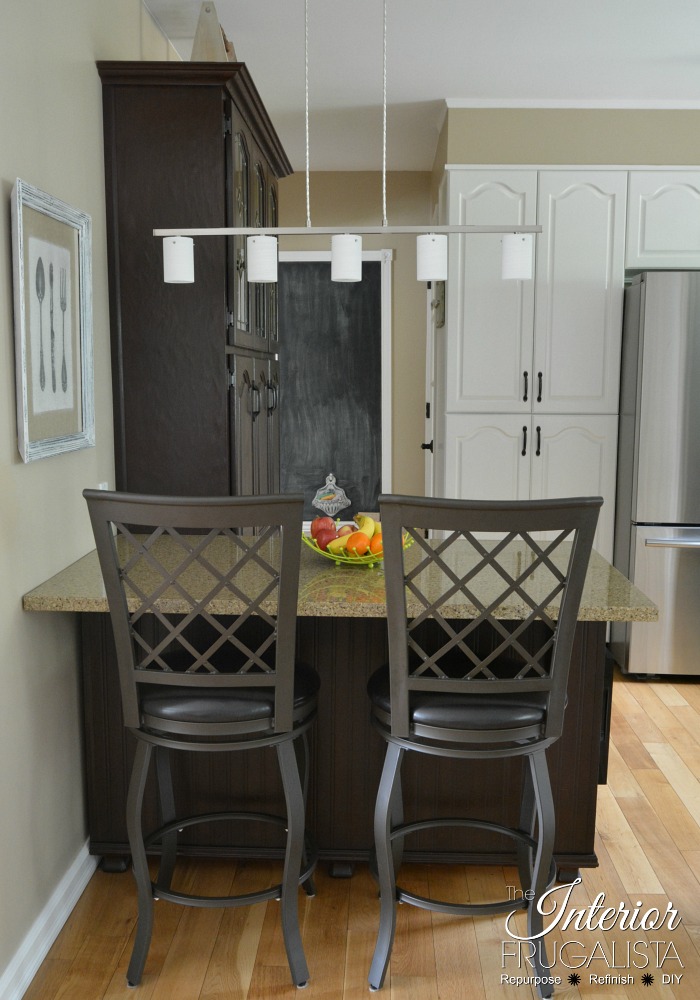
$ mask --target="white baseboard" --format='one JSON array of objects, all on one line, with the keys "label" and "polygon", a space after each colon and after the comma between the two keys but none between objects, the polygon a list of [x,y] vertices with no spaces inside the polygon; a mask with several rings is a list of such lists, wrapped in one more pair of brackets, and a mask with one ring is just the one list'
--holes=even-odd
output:
[{"label": "white baseboard", "polygon": [[98,858],[91,856],[86,842],[54,891],[22,942],[19,948],[0,978],[0,996],[5,1000],[21,1000],[24,994],[97,867]]}]

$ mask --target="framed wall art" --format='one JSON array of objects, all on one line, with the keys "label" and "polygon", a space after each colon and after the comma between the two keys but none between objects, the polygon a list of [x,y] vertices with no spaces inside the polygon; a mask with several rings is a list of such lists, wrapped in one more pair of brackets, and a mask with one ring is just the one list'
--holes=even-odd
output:
[{"label": "framed wall art", "polygon": [[90,216],[17,178],[12,194],[12,225],[18,448],[24,462],[94,445],[94,406]]}]

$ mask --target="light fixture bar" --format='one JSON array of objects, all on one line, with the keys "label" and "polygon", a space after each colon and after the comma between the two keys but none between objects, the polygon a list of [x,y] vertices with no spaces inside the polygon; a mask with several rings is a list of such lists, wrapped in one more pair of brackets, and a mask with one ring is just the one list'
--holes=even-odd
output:
[{"label": "light fixture bar", "polygon": [[352,233],[360,235],[409,234],[471,234],[542,233],[542,226],[538,225],[515,226],[511,225],[469,225],[419,226],[369,226],[346,225],[337,227],[232,227],[206,228],[159,228],[153,230],[153,235],[161,237],[174,236],[249,236],[262,235],[279,236],[338,235]]}]

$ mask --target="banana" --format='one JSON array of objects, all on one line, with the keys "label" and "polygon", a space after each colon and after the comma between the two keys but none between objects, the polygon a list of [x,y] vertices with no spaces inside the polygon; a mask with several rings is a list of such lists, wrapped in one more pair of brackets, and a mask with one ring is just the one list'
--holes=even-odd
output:
[{"label": "banana", "polygon": [[347,542],[349,535],[344,535],[331,540],[327,546],[327,551],[334,555],[341,555],[345,553]]},{"label": "banana", "polygon": [[376,523],[373,518],[365,514],[355,515],[354,520],[358,526],[358,530],[363,532],[367,537],[371,539],[375,532],[376,528]]}]

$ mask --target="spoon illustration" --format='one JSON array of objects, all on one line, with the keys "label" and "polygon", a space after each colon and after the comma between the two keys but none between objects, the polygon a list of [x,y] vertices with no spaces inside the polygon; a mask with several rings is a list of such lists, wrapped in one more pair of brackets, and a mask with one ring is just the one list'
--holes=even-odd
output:
[{"label": "spoon illustration", "polygon": [[36,274],[36,292],[40,307],[39,313],[40,327],[40,362],[39,375],[40,387],[43,391],[45,387],[45,373],[43,347],[42,312],[42,305],[45,292],[45,278],[43,261],[40,256],[37,261]]}]

